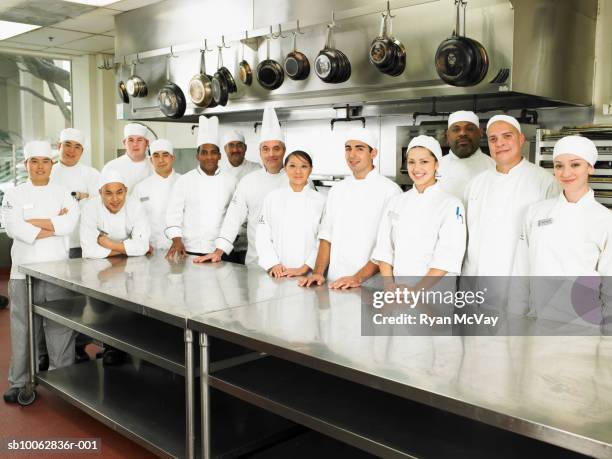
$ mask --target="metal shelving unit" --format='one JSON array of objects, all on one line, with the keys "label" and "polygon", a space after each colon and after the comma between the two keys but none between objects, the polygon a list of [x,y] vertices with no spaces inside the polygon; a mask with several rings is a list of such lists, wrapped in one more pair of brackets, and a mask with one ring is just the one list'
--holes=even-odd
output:
[{"label": "metal shelving unit", "polygon": [[590,180],[590,186],[594,191],[596,200],[612,210],[612,129],[610,129],[609,134],[602,132],[601,128],[592,127],[594,128],[567,128],[560,131],[555,131],[544,129],[538,129],[536,132],[536,144],[535,163],[539,165],[553,174],[553,168],[552,155],[554,146],[557,140],[563,136],[567,135],[580,134],[585,136],[591,138],[597,147],[599,155],[598,160],[595,166],[595,173]]}]

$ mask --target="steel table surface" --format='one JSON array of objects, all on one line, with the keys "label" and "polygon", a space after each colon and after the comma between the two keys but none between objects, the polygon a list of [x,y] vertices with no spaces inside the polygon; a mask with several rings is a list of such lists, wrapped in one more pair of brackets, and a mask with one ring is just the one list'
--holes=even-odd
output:
[{"label": "steel table surface", "polygon": [[191,317],[188,327],[208,335],[234,342],[315,369],[504,429],[585,454],[600,457],[612,457],[612,338],[603,336],[560,337],[556,336],[361,336],[361,290],[335,291],[324,285],[287,298],[278,298],[242,307]]}]

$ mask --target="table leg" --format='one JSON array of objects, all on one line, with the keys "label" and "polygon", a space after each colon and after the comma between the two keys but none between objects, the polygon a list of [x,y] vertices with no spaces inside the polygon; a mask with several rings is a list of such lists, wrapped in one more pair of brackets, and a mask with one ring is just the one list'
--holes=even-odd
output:
[{"label": "table leg", "polygon": [[195,438],[194,415],[194,374],[193,351],[193,334],[191,330],[186,329],[184,334],[185,350],[185,381],[186,425],[186,457],[191,459],[195,457]]},{"label": "table leg", "polygon": [[208,380],[209,370],[209,347],[208,338],[205,333],[200,333],[199,344],[200,342],[200,380],[201,402],[201,431],[202,453],[202,459],[211,459],[210,434],[210,401]]}]

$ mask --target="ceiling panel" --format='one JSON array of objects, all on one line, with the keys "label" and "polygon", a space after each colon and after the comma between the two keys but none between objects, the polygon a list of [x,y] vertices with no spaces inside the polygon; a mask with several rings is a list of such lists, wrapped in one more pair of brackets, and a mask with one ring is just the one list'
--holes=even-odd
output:
[{"label": "ceiling panel", "polygon": [[22,49],[35,50],[35,51],[44,49],[47,46],[44,46],[28,44],[17,43],[4,41],[0,41],[0,52],[3,47],[18,49]]},{"label": "ceiling panel", "polygon": [[50,47],[44,49],[43,53],[47,52],[50,53],[62,54],[78,56],[88,53],[81,51],[77,50],[73,50],[56,47]]},{"label": "ceiling panel", "polygon": [[81,39],[62,45],[61,48],[83,51],[94,52],[100,52],[107,49],[114,47],[114,37],[110,37],[101,35],[96,35],[82,39]]},{"label": "ceiling panel", "polygon": [[73,18],[95,9],[95,7],[75,3],[65,2],[61,0],[3,0],[0,3],[0,19],[9,21],[48,26],[69,18]]},{"label": "ceiling panel", "polygon": [[162,0],[121,0],[121,1],[111,4],[106,7],[107,8],[113,9],[121,11],[128,11],[145,6],[158,3]]},{"label": "ceiling panel", "polygon": [[69,19],[55,24],[54,27],[57,28],[96,34],[105,32],[114,29],[114,15],[117,14],[117,11],[104,8],[99,8],[91,12],[86,13],[74,19]]},{"label": "ceiling panel", "polygon": [[[57,29],[50,27],[46,27],[13,37],[4,41],[7,43],[13,42],[56,47],[64,45],[66,43],[81,39],[90,36],[91,34],[80,32]],[[50,41],[49,37],[53,38]]]}]

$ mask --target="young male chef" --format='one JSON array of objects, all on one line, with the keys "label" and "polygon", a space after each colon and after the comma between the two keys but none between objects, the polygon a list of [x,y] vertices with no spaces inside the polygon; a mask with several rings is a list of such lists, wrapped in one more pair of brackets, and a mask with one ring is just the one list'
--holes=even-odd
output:
[{"label": "young male chef", "polygon": [[400,194],[401,190],[397,184],[378,173],[373,162],[378,153],[374,136],[368,129],[354,128],[347,135],[345,143],[345,159],[353,174],[336,185],[329,191],[325,211],[318,235],[320,242],[316,264],[312,274],[299,282],[300,286],[320,285],[325,282],[325,271],[329,267],[327,277],[332,281],[329,288],[342,289],[357,287],[363,282],[378,272],[378,266],[370,260],[377,238],[378,225],[387,202],[392,197]]},{"label": "young male chef", "polygon": [[175,156],[172,143],[165,139],[157,139],[150,144],[150,159],[155,172],[137,184],[134,189],[133,195],[142,205],[146,213],[151,231],[150,243],[153,248],[159,250],[167,250],[171,245],[171,240],[167,238],[164,232],[166,227],[166,213],[173,186],[181,175],[173,170]]},{"label": "young male chef", "polygon": [[[199,263],[207,261],[219,262],[223,254],[230,254],[234,248],[234,244],[244,221],[247,220],[247,230],[248,248],[245,261],[246,264],[257,264],[256,237],[257,222],[265,196],[271,191],[278,188],[288,186],[288,179],[283,168],[283,161],[286,150],[284,136],[274,109],[266,108],[263,115],[259,147],[261,160],[264,167],[245,176],[239,183],[233,196],[218,237],[215,242],[216,249],[213,253],[203,257],[197,258],[193,261]],[[241,262],[236,259],[230,259],[230,261]]]},{"label": "young male chef", "polygon": [[223,161],[220,166],[222,170],[234,176],[238,182],[246,175],[257,170],[261,169],[261,165],[257,163],[250,161],[245,158],[247,147],[243,134],[235,130],[228,130],[223,137],[223,147],[227,158],[227,162]]},{"label": "young male chef", "polygon": [[[28,340],[27,336],[28,310],[28,303],[25,276],[18,272],[18,266],[27,263],[62,260],[68,259],[68,239],[77,224],[79,216],[78,204],[67,189],[55,183],[50,183],[50,176],[53,164],[50,143],[45,141],[34,141],[26,143],[24,149],[25,166],[29,176],[29,180],[13,189],[7,189],[2,202],[2,215],[7,234],[13,241],[11,252],[12,264],[9,284],[11,341],[11,360],[9,372],[10,389],[4,393],[4,400],[8,403],[16,403],[20,388],[24,386],[28,378],[27,362],[28,358]],[[69,365],[74,362],[74,335],[71,330],[52,321],[45,320],[44,328],[51,369]],[[64,292],[61,288],[48,284],[39,284],[34,281],[33,301],[38,302],[60,299]],[[40,318],[35,316],[35,333],[39,334]]]},{"label": "young male chef", "polygon": [[128,195],[128,189],[123,178],[119,172],[111,169],[102,171],[99,182],[99,197],[91,200],[86,204],[81,215],[80,232],[81,244],[84,258],[105,258],[118,255],[137,256],[145,255],[149,250],[150,229],[147,217],[141,204],[137,199]]},{"label": "young male chef", "polygon": [[473,111],[456,111],[449,116],[446,137],[451,151],[440,160],[437,175],[437,180],[443,190],[463,200],[466,187],[470,180],[483,171],[492,169],[496,166],[494,160],[482,152],[479,147],[482,135],[478,117]]},{"label": "young male chef", "polygon": [[200,256],[214,252],[216,239],[231,198],[236,186],[236,179],[229,174],[220,170],[218,165],[221,158],[219,134],[219,122],[217,117],[200,116],[198,134],[196,159],[200,162],[196,168],[178,178],[172,190],[166,214],[165,236],[173,241],[167,253],[167,257],[191,255]]},{"label": "young male chef", "polygon": [[124,126],[124,136],[123,143],[126,149],[126,154],[114,159],[110,161],[104,166],[103,171],[114,170],[118,172],[122,176],[126,186],[131,194],[135,185],[146,178],[153,172],[151,164],[146,157],[147,149],[149,145],[149,141],[146,137],[147,130],[146,126],[135,123],[130,123]]}]

